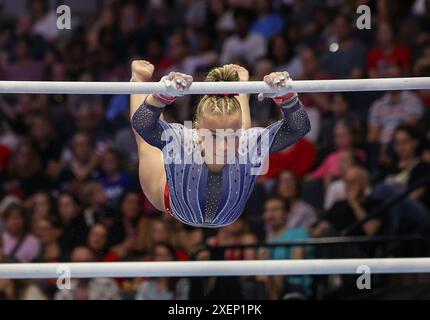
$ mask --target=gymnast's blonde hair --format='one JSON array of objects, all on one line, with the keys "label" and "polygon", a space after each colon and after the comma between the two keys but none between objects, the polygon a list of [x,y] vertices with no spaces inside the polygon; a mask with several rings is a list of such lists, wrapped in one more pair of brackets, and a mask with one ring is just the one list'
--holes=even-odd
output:
[{"label": "gymnast's blonde hair", "polygon": [[[194,125],[197,126],[200,121],[208,114],[213,115],[230,115],[241,111],[240,103],[235,96],[226,96],[208,95],[204,95],[198,104],[196,110],[194,120]],[[223,67],[218,67],[211,70],[206,77],[205,81],[211,82],[230,81],[239,81],[239,74],[233,67],[229,66],[221,66]]]}]

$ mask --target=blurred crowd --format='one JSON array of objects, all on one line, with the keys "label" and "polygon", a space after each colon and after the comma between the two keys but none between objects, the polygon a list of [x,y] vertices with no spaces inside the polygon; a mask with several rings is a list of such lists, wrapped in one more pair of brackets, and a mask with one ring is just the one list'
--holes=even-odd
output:
[{"label": "blurred crowd", "polygon": [[[430,235],[430,90],[407,91],[299,94],[311,120],[312,130],[308,135],[290,148],[271,155],[268,174],[261,176],[241,218],[232,225],[218,229],[202,229],[186,226],[155,209],[141,191],[137,173],[138,156],[129,122],[129,97],[125,95],[86,96],[82,95],[0,95],[0,262],[180,261],[213,259],[210,247],[303,240],[314,237],[348,235],[357,236],[420,234]],[[102,81],[129,81],[131,60],[146,59],[155,65],[154,81],[173,70],[193,75],[195,81],[201,81],[212,67],[229,63],[239,64],[248,69],[252,80],[259,80],[272,71],[287,70],[294,80],[310,80],[422,76],[430,76],[430,0],[375,1],[309,0],[167,0],[151,1],[121,0],[101,1],[98,10],[76,15],[72,4],[72,30],[57,30],[55,9],[47,0],[28,0],[25,12],[18,16],[6,16],[0,0],[0,80]],[[72,290],[57,290],[56,280],[0,280],[0,299],[185,299],[230,298],[279,299],[291,296],[312,298],[313,286],[311,277],[252,277],[202,278],[72,279]],[[316,257],[312,247],[266,249],[226,250],[222,259],[302,259]],[[267,126],[282,116],[271,101],[258,102],[253,95],[250,102],[253,126]],[[192,118],[198,96],[186,96],[166,108],[165,120],[182,123]],[[356,8],[363,3],[371,8],[371,29],[358,30]],[[365,219],[387,201],[407,191],[407,196],[375,217]]]}]

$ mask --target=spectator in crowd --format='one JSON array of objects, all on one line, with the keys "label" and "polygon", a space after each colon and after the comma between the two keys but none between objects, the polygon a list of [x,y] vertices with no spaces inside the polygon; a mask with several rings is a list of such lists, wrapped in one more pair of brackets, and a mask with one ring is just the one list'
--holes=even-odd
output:
[{"label": "spectator in crowd", "polygon": [[[249,226],[243,218],[239,218],[232,224],[218,229],[217,234],[206,241],[209,246],[219,246],[238,245],[255,244],[257,241],[256,237],[249,230]],[[228,260],[232,260],[249,259],[249,256],[253,256],[252,255],[253,250],[230,249],[224,252],[224,258]]]},{"label": "spectator in crowd", "polygon": [[[381,164],[387,164],[387,158],[385,155],[387,146],[391,139],[395,128],[400,124],[405,123],[415,127],[423,113],[423,107],[421,102],[415,93],[408,91],[389,91],[381,98],[375,101],[370,108],[368,120],[368,127],[367,139],[368,143],[379,145],[379,156]],[[402,74],[399,65],[392,64],[388,69],[387,73],[389,77],[400,77]]]},{"label": "spectator in crowd", "polygon": [[53,200],[51,196],[48,192],[38,191],[29,197],[25,203],[25,205],[31,213],[30,225],[33,232],[35,226],[39,220],[47,217],[54,214],[54,205]]},{"label": "spectator in crowd", "polygon": [[239,59],[244,59],[250,66],[259,58],[264,56],[267,50],[265,39],[260,35],[250,30],[253,19],[253,12],[248,9],[237,9],[234,13],[236,32],[224,42],[220,58],[221,65],[236,61]]},{"label": "spectator in crowd", "polygon": [[39,240],[41,245],[41,249],[37,260],[41,262],[59,262],[63,260],[61,248],[58,240],[61,233],[61,229],[59,220],[53,216],[43,218],[38,221],[35,227],[35,235]]},{"label": "spectator in crowd", "polygon": [[69,255],[75,247],[82,245],[86,242],[88,231],[88,226],[83,215],[78,198],[70,193],[62,193],[59,197],[57,201],[58,215],[61,221],[62,229],[60,236],[59,241],[63,254]]},{"label": "spectator in crowd", "polygon": [[0,203],[0,231],[1,233],[4,229],[4,219],[2,218],[5,211],[10,205],[15,204],[20,205],[23,203],[22,202],[18,197],[10,195],[4,196],[2,191],[0,188],[0,194],[2,198],[1,202]]},{"label": "spectator in crowd", "polygon": [[120,212],[118,216],[114,218],[114,222],[110,231],[110,243],[115,245],[114,249],[122,258],[126,257],[134,251],[136,251],[137,246],[136,241],[137,241],[138,223],[141,216],[141,198],[139,193],[131,191],[129,191],[122,196],[120,203]]},{"label": "spectator in crowd", "polygon": [[[160,277],[160,278],[144,280],[142,284],[139,287],[136,294],[136,300],[171,300],[175,299],[182,300],[188,297],[187,287],[182,287],[178,279],[170,277]],[[153,261],[172,261],[176,260],[175,251],[168,243],[157,243],[154,247],[151,257]]]},{"label": "spectator in crowd", "polygon": [[291,77],[295,79],[300,77],[303,71],[302,64],[298,58],[293,58],[293,54],[291,46],[288,42],[286,37],[281,32],[272,36],[268,44],[268,53],[267,55],[269,60],[273,65],[273,69],[279,71],[284,70],[288,70]]},{"label": "spectator in crowd", "polygon": [[[265,203],[265,207],[263,215],[267,228],[266,240],[270,243],[291,240],[303,240],[309,237],[306,229],[302,227],[292,227],[287,223],[290,210],[288,202],[280,196],[271,196]],[[305,253],[301,250],[280,249],[273,252],[273,256],[278,258],[283,257],[286,259],[297,258],[303,258]]]},{"label": "spectator in crowd", "polygon": [[122,168],[121,161],[122,160],[120,155],[115,149],[110,149],[104,153],[101,160],[101,164],[102,174],[99,179],[106,193],[107,198],[112,202],[118,202],[121,197],[128,191],[131,189],[132,183],[130,175]]},{"label": "spectator in crowd", "polygon": [[171,66],[168,69],[164,70],[164,74],[168,73],[172,70],[185,70],[185,60],[186,60],[190,50],[189,45],[188,39],[184,33],[180,31],[175,31],[169,38],[168,42],[168,46],[169,50],[168,49],[169,56],[172,62]]},{"label": "spectator in crowd", "polygon": [[[0,300],[46,300],[47,298],[39,288],[31,280],[27,279],[0,279]],[[0,236],[0,263],[12,263],[15,261],[8,258],[4,252],[3,237]]]},{"label": "spectator in crowd", "polygon": [[[332,234],[338,234],[355,223],[366,219],[370,213],[381,205],[382,202],[370,196],[370,184],[368,171],[361,167],[353,167],[346,170],[345,177],[346,200],[342,200],[338,201],[321,217],[321,221],[317,224],[313,231],[313,236],[318,236]],[[388,219],[386,215],[381,217],[379,216],[371,219],[361,225],[356,227],[351,233],[351,235],[374,235],[382,232],[384,219]]]},{"label": "spectator in crowd", "polygon": [[282,31],[284,25],[284,21],[282,17],[279,13],[272,11],[272,1],[268,0],[257,0],[257,8],[259,15],[253,25],[251,29],[253,32],[258,33],[268,40],[273,35]]},{"label": "spectator in crowd", "polygon": [[396,43],[394,38],[397,30],[393,25],[386,21],[379,21],[376,34],[377,46],[371,49],[367,56],[367,72],[369,76],[373,78],[386,77],[388,76],[388,70],[391,64],[397,64],[401,69],[403,74],[408,74],[411,69],[411,57],[410,50],[404,46]]},{"label": "spectator in crowd", "polygon": [[312,227],[317,222],[317,215],[315,209],[311,205],[300,199],[301,187],[300,179],[293,172],[286,170],[281,173],[278,180],[275,189],[276,194],[289,203],[289,211],[287,221],[288,226],[291,228],[300,228],[300,227],[308,229]]},{"label": "spectator in crowd", "polygon": [[30,134],[32,141],[38,152],[40,156],[41,160],[42,166],[46,172],[50,176],[55,176],[56,172],[55,167],[58,167],[61,153],[61,148],[62,148],[57,136],[54,134],[54,130],[52,127],[52,120],[51,120],[45,116],[37,115],[33,117],[30,130]]},{"label": "spectator in crowd", "polygon": [[38,287],[28,279],[0,279],[0,300],[46,300],[48,299]]},{"label": "spectator in crowd", "polygon": [[[393,141],[395,153],[397,157],[397,161],[393,166],[391,174],[388,175],[385,180],[385,184],[390,186],[398,192],[403,192],[408,188],[412,187],[417,184],[423,179],[430,175],[430,165],[422,162],[420,158],[420,137],[415,127],[407,125],[399,125],[394,132]],[[421,202],[430,209],[430,182],[412,191],[409,195],[410,199]]]},{"label": "spectator in crowd", "polygon": [[[427,39],[421,47],[420,52],[413,67],[413,75],[419,77],[428,75],[430,72],[430,41]],[[420,96],[421,100],[426,107],[430,105],[430,89],[424,89],[417,91]]]},{"label": "spectator in crowd", "polygon": [[[309,234],[306,228],[295,226],[291,226],[288,222],[288,217],[290,213],[290,208],[288,203],[282,196],[274,196],[265,201],[265,209],[263,214],[267,229],[266,241],[269,243],[280,243],[291,240],[305,240],[309,238]],[[276,299],[288,293],[297,292],[306,295],[310,294],[311,290],[311,279],[305,276],[292,277],[285,278],[281,277],[273,277],[271,282],[268,286],[268,296]],[[309,253],[305,247],[297,247],[277,248],[271,250],[270,255],[271,259],[304,259]]]},{"label": "spectator in crowd", "polygon": [[356,155],[353,150],[346,150],[341,153],[339,160],[340,172],[340,177],[337,179],[329,183],[326,189],[324,197],[324,210],[329,210],[337,201],[346,200],[346,196],[345,175],[348,170],[353,167],[360,165],[360,161]]},{"label": "spectator in crowd", "polygon": [[22,140],[12,154],[11,159],[9,163],[7,184],[5,186],[6,193],[17,196],[23,199],[27,197],[31,194],[39,190],[48,189],[50,184],[42,169],[41,162],[37,152],[31,143],[27,140]]},{"label": "spectator in crowd", "polygon": [[0,143],[0,177],[4,176],[9,163],[9,160],[12,152],[10,148],[9,147],[5,145]]},{"label": "spectator in crowd", "polygon": [[172,224],[167,221],[167,220],[160,217],[153,217],[149,218],[145,217],[139,221],[138,225],[137,238],[137,249],[145,256],[152,252],[154,246],[158,243],[168,243],[173,246],[175,245],[175,236],[173,230]]},{"label": "spectator in crowd", "polygon": [[317,48],[320,48],[327,40],[330,36],[332,27],[331,23],[330,23],[333,17],[330,8],[322,4],[320,5],[316,5],[315,6],[316,2],[311,4],[312,7],[310,9],[311,13],[311,17],[304,25],[302,32],[302,37],[306,43],[311,44]]},{"label": "spectator in crowd", "polygon": [[346,122],[341,120],[337,122],[334,128],[334,142],[336,150],[327,155],[321,164],[314,171],[309,174],[309,178],[314,179],[323,179],[325,186],[334,179],[338,178],[340,175],[340,161],[339,161],[342,151],[353,150],[357,155],[361,161],[365,162],[365,154],[363,150],[355,149],[357,137],[357,130]]},{"label": "spectator in crowd", "polygon": [[177,244],[179,248],[183,250],[189,255],[195,251],[204,241],[204,234],[203,229],[199,228],[192,227],[184,224],[181,224],[177,234]]},{"label": "spectator in crowd", "polygon": [[[66,290],[59,289],[54,296],[54,300],[122,300],[120,289],[117,283],[111,279],[105,278],[96,278],[92,279],[70,279],[70,289]],[[96,261],[96,257],[92,251],[87,247],[81,246],[74,249],[71,256],[71,262],[92,262]],[[63,283],[65,287],[68,283]]]},{"label": "spectator in crowd", "polygon": [[397,160],[385,180],[375,184],[372,192],[372,196],[385,203],[392,200],[409,191],[409,196],[401,198],[395,205],[390,207],[390,225],[388,231],[395,234],[416,233],[427,234],[430,229],[430,214],[427,207],[427,199],[425,195],[427,193],[428,185],[427,168],[428,164],[421,162],[417,154],[419,143],[419,139],[415,129],[407,125],[401,125],[395,130],[394,139],[394,149],[397,156]]},{"label": "spectator in crowd", "polygon": [[69,159],[65,159],[65,165],[60,174],[57,182],[58,188],[76,193],[88,179],[97,179],[98,175],[95,170],[99,163],[99,157],[94,148],[95,148],[94,144],[91,138],[87,133],[79,132],[74,135],[72,142],[72,151]]},{"label": "spectator in crowd", "polygon": [[44,73],[44,67],[43,63],[33,58],[31,50],[31,39],[27,36],[23,35],[16,41],[14,51],[15,55],[15,59],[10,61],[3,68],[3,72],[4,78],[11,80],[42,80]]},{"label": "spectator in crowd", "polygon": [[173,63],[172,59],[166,55],[163,49],[165,45],[160,35],[155,35],[148,38],[146,42],[146,51],[145,58],[147,61],[151,61],[154,65],[155,69],[154,75],[154,79],[159,79],[165,74],[165,70],[169,69]]},{"label": "spectator in crowd", "polygon": [[352,125],[351,127],[355,128],[359,137],[357,137],[359,145],[360,140],[363,140],[362,133],[363,126],[360,120],[350,111],[350,95],[343,93],[335,93],[331,95],[329,102],[328,114],[326,114],[322,120],[320,134],[318,141],[319,153],[323,154],[332,150],[335,148],[334,130],[333,129],[338,122],[343,121]]},{"label": "spectator in crowd", "polygon": [[185,68],[186,72],[191,72],[188,74],[196,74],[197,70],[203,68],[209,68],[212,66],[217,64],[219,58],[219,54],[214,48],[214,44],[212,40],[211,33],[210,29],[200,28],[195,31],[196,42],[193,55],[187,57],[186,62],[187,68]]},{"label": "spectator in crowd", "polygon": [[107,199],[106,193],[102,185],[98,182],[94,181],[90,181],[84,185],[80,195],[80,201],[85,208],[83,212],[84,217],[87,225],[91,226],[98,222],[110,223],[114,217],[114,213],[111,206]]},{"label": "spectator in crowd", "polygon": [[111,251],[110,245],[108,239],[109,230],[107,226],[101,223],[96,223],[90,228],[88,236],[87,245],[92,252],[95,258],[95,260],[100,261],[108,262],[119,261],[120,257],[112,250]]},{"label": "spectator in crowd", "polygon": [[316,145],[306,138],[303,138],[293,145],[279,152],[272,153],[269,157],[268,172],[262,177],[266,180],[278,179],[283,170],[289,170],[299,177],[302,177],[311,171],[316,161],[317,153]]},{"label": "spectator in crowd", "polygon": [[[188,279],[189,287],[189,292],[188,299],[192,300],[199,299],[211,300],[212,299],[222,299],[226,300],[235,299],[241,299],[243,290],[239,277],[192,277]],[[190,260],[195,261],[206,261],[212,259],[210,250],[206,245],[202,245],[194,249],[190,257]]]},{"label": "spectator in crowd", "polygon": [[[325,71],[321,70],[321,63],[316,51],[310,47],[306,47],[299,51],[298,57],[303,70],[301,75],[300,75],[299,79],[314,80],[320,80],[329,79],[332,77]],[[330,93],[320,93],[316,92],[314,93],[307,93],[301,94],[301,99],[304,99],[304,105],[310,108],[316,108],[321,115],[325,115],[329,110],[331,105],[330,102]]]},{"label": "spectator in crowd", "polygon": [[[253,126],[259,126],[263,127],[269,125],[273,119],[278,118],[279,114],[275,104],[273,102],[266,99],[260,102],[257,96],[251,95],[249,101],[251,117],[251,122]],[[255,81],[259,81],[263,80],[265,75],[273,69],[273,65],[272,61],[264,57],[258,59],[255,64],[253,68],[253,73]]]},{"label": "spectator in crowd", "polygon": [[46,41],[51,42],[55,41],[58,36],[60,31],[57,25],[57,21],[58,17],[54,11],[49,11],[49,5],[47,0],[37,0],[31,1],[29,3],[31,15],[35,22],[34,22],[32,30],[34,34],[38,34],[42,36]]},{"label": "spectator in crowd", "polygon": [[33,235],[29,233],[28,218],[26,210],[22,206],[15,204],[10,204],[5,210],[2,217],[3,223],[4,221],[5,230],[2,235],[3,249],[4,254],[10,259],[19,262],[31,262],[36,259],[40,252],[41,248],[39,240]]},{"label": "spectator in crowd", "polygon": [[[306,136],[306,138],[315,143],[320,133],[321,121],[321,116],[325,114],[329,107],[329,94],[325,93],[305,93],[300,95],[307,112],[311,123],[311,131]],[[327,79],[330,78],[328,74],[320,70],[320,62],[315,51],[309,47],[305,47],[299,51],[297,58],[302,68],[302,72],[298,79],[317,80]]]},{"label": "spectator in crowd", "polygon": [[352,30],[351,25],[354,20],[352,17],[342,14],[336,16],[333,23],[333,33],[328,47],[328,51],[322,58],[321,62],[324,67],[324,70],[337,79],[350,78],[358,78],[362,76],[364,72],[364,66],[365,50],[364,46],[352,37]]}]

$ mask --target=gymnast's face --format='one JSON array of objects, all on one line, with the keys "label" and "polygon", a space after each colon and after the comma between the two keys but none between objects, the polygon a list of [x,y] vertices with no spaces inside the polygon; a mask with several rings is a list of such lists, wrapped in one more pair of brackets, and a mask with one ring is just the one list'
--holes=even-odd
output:
[{"label": "gymnast's face", "polygon": [[[201,139],[205,162],[208,164],[223,165],[227,164],[234,157],[238,150],[239,144],[239,135],[242,124],[242,120],[240,112],[229,115],[205,115],[198,123],[199,135]],[[212,157],[208,157],[211,153]]]}]

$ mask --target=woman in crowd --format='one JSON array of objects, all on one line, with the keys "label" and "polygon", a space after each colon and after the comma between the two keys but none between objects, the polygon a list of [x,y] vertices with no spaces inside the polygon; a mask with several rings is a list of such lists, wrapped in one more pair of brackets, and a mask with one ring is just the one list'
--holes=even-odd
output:
[{"label": "woman in crowd", "polygon": [[75,247],[85,244],[87,238],[89,225],[86,222],[82,212],[80,203],[77,197],[70,193],[62,193],[57,200],[58,213],[62,226],[62,232],[59,239],[60,246],[65,255],[70,254]]},{"label": "woman in crowd", "polygon": [[300,199],[301,194],[301,183],[299,178],[290,171],[286,170],[281,173],[276,185],[275,190],[276,194],[285,199],[289,204],[290,209],[289,212],[287,222],[290,227],[299,227],[310,228],[317,220],[317,215],[315,209],[310,205],[304,201]]},{"label": "woman in crowd", "polygon": [[340,176],[340,162],[339,160],[343,150],[354,150],[361,161],[365,161],[365,153],[361,150],[356,150],[356,147],[357,133],[354,127],[347,122],[342,120],[337,122],[334,128],[334,138],[336,150],[327,155],[323,161],[321,165],[308,175],[308,178],[313,179],[323,179],[325,186],[331,181],[336,178]]},{"label": "woman in crowd", "polygon": [[[168,277],[161,277],[159,278],[153,278],[144,280],[138,288],[135,299],[138,300],[162,300],[185,299],[189,296],[187,290],[179,290],[185,288],[181,286],[176,278]],[[175,249],[166,243],[159,243],[154,246],[151,256],[153,261],[176,261]]]},{"label": "woman in crowd", "polygon": [[5,226],[5,230],[2,235],[3,241],[3,250],[5,255],[10,259],[19,262],[33,262],[39,254],[41,248],[39,240],[33,235],[29,231],[27,212],[22,206],[15,204],[10,204],[5,210],[2,217]]}]

